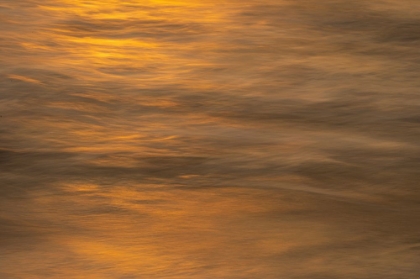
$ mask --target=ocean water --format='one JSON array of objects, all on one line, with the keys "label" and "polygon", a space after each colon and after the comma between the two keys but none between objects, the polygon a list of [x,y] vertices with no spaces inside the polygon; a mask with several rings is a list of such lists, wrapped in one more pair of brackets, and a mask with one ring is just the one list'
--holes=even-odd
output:
[{"label": "ocean water", "polygon": [[416,279],[420,276],[420,3],[416,0],[326,1],[304,0],[101,0],[0,0],[0,279],[60,278],[121,279]]}]

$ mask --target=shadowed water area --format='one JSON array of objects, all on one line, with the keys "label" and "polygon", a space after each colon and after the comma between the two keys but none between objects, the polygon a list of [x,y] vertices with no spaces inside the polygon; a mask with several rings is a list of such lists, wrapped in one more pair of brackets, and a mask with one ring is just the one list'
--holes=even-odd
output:
[{"label": "shadowed water area", "polygon": [[420,2],[416,0],[376,0],[372,1],[316,0],[143,0],[0,0],[0,215],[0,279],[75,278],[112,279],[419,279],[420,273]]}]

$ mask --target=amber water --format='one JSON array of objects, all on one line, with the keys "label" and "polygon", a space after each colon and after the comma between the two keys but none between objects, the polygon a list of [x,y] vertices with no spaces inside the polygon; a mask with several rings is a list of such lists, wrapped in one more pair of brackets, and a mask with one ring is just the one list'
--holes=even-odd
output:
[{"label": "amber water", "polygon": [[316,0],[101,0],[0,0],[0,202],[0,278],[7,279],[85,279],[419,279],[420,275],[420,4],[417,0],[376,0],[372,1]]}]

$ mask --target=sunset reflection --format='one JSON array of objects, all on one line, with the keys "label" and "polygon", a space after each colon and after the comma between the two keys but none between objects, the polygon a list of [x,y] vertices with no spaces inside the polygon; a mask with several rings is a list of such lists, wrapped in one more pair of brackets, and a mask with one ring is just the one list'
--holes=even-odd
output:
[{"label": "sunset reflection", "polygon": [[418,53],[420,17],[415,1],[323,1],[220,0],[214,1],[182,0],[104,0],[10,1],[0,0],[0,116],[0,278],[76,278],[276,279],[419,278],[419,184],[420,155]]}]

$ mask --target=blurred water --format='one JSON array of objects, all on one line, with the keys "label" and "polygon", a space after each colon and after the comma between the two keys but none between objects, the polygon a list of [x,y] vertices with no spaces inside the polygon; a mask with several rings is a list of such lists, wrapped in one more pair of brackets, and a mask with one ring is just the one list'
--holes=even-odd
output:
[{"label": "blurred water", "polygon": [[0,231],[0,278],[124,278],[263,279],[420,278],[420,261],[420,124],[420,3],[414,0],[328,1],[302,0],[213,0],[122,0],[0,0]]}]

